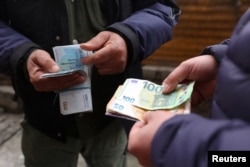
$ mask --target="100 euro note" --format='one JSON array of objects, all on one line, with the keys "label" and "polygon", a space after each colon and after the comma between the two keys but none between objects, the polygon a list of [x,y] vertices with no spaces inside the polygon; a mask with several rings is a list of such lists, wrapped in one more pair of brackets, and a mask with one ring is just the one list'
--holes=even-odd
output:
[{"label": "100 euro note", "polygon": [[82,64],[81,61],[82,58],[88,56],[92,55],[92,52],[83,50],[80,47],[80,45],[68,45],[64,46],[57,46],[53,48],[55,59],[60,68],[60,70],[57,75],[60,76],[65,74],[66,73],[71,73],[76,71],[82,73],[86,78],[86,80],[82,83],[59,92],[60,106],[61,113],[64,115],[82,112],[88,111],[92,111],[92,105],[91,86],[91,82],[90,78],[91,74],[91,66]]},{"label": "100 euro note", "polygon": [[189,99],[193,90],[194,81],[188,84],[179,84],[176,89],[172,92],[168,94],[163,94],[162,91],[163,87],[160,85],[154,83],[147,80],[135,79],[131,78],[126,80],[122,86],[120,87],[115,95],[115,98],[122,101],[130,103],[132,105],[149,110],[165,109],[169,109],[174,108],[178,106]]},{"label": "100 euro note", "polygon": [[193,88],[194,82],[188,84],[178,85],[175,91],[168,94],[162,94],[162,86],[146,80],[132,79],[127,79],[124,84],[118,87],[114,95],[111,99],[107,105],[106,110],[106,115],[108,115],[125,118],[135,120],[142,120],[142,117],[145,112],[149,111],[162,110],[179,114],[185,114],[190,113],[190,99]]}]

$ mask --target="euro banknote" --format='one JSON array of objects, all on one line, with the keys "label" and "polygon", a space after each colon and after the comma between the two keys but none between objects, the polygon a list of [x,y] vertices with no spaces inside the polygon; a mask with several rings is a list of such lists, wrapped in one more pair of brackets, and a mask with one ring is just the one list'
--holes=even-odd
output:
[{"label": "euro banknote", "polygon": [[168,94],[163,94],[162,91],[163,88],[162,85],[159,85],[147,80],[135,79],[131,78],[126,80],[124,84],[120,87],[118,89],[117,93],[115,94],[115,98],[125,102],[127,102],[135,106],[149,110],[165,109],[169,109],[174,108],[178,106],[189,99],[191,95],[193,88],[194,82],[192,82],[188,84],[179,84],[176,89],[176,90]]},{"label": "euro banknote", "polygon": [[143,80],[130,78],[125,81],[123,85],[119,86],[113,96],[110,100],[106,107],[106,115],[110,115],[112,116],[135,120],[142,120],[142,117],[145,112],[150,111],[163,110],[169,112],[173,112],[179,114],[185,114],[190,113],[190,99],[193,89],[194,81],[187,84],[181,84],[177,86],[176,90],[168,94],[162,94],[162,86],[154,83],[147,80]]},{"label": "euro banknote", "polygon": [[[106,115],[122,118],[123,118],[131,120],[138,121],[138,120],[143,121],[143,116],[146,112],[151,111],[157,111],[155,110],[147,110],[143,108],[140,108],[131,104],[117,99],[116,100],[114,96],[112,98],[107,105],[106,111]],[[176,107],[171,109],[161,109],[162,111],[171,112],[178,114],[186,114],[190,113],[190,107],[191,103],[189,98],[187,101]]]}]

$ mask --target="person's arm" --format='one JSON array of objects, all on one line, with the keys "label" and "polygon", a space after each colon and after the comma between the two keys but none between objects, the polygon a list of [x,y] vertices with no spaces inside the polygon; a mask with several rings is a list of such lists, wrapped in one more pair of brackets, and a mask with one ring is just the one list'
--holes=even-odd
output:
[{"label": "person's arm", "polygon": [[[64,89],[73,85],[81,83],[85,80],[81,75],[77,74],[73,74],[69,76],[60,77],[56,78],[50,78],[40,79],[40,77],[43,73],[50,72],[58,72],[59,68],[49,54],[45,51],[39,48],[40,47],[24,36],[15,31],[2,21],[0,19],[0,72],[11,75],[15,82],[16,76],[21,77],[30,81],[33,85],[37,91],[52,91]],[[57,84],[62,83],[64,84]]]},{"label": "person's arm", "polygon": [[150,55],[164,43],[172,39],[172,29],[176,26],[180,13],[180,9],[171,1],[166,1],[156,2],[149,6],[145,7],[148,3],[145,3],[145,1],[139,1],[139,0],[134,3],[134,11],[131,16],[120,22],[116,22],[108,27],[107,30],[115,32],[122,36],[125,40],[128,48],[129,56],[129,63],[138,60],[140,61]]},{"label": "person's arm", "polygon": [[234,151],[241,150],[250,150],[249,139],[250,141],[250,125],[242,121],[236,120],[211,120],[205,119],[194,114],[182,116],[176,116],[164,122],[158,130],[152,142],[151,149],[151,159],[153,163],[153,166],[158,167],[158,166],[165,167],[173,166],[176,167],[192,167],[196,166],[203,167],[207,166],[207,155],[209,150],[213,151],[220,150],[230,150]]},{"label": "person's arm", "polygon": [[26,57],[27,56],[35,49],[39,48],[39,46],[38,46],[30,40],[14,30],[10,27],[4,22],[0,20],[0,72],[7,74],[14,73],[15,75],[18,71],[22,70],[23,66],[21,65]]},{"label": "person's arm", "polygon": [[144,4],[138,8],[139,4],[134,2],[139,10],[132,13],[130,17],[125,17],[126,19],[120,22],[117,22],[109,26],[106,30],[99,33],[94,37],[90,40],[80,45],[82,49],[89,50],[96,50],[92,56],[83,58],[82,61],[83,64],[90,64],[95,65],[100,75],[108,75],[117,74],[123,72],[126,68],[128,66],[136,62],[136,64],[141,61],[152,53],[158,48],[165,42],[171,39],[172,35],[172,30],[175,25],[177,20],[177,16],[179,13],[175,15],[176,11],[173,8],[162,3],[154,3],[146,8],[142,8],[147,6],[149,1],[154,2],[149,0],[144,1],[140,0],[135,1]]},{"label": "person's arm", "polygon": [[174,90],[178,84],[185,82],[192,81],[196,81],[192,95],[192,106],[194,107],[198,106],[201,102],[206,101],[212,98],[215,87],[215,84],[218,68],[222,59],[225,56],[228,49],[228,45],[230,44],[230,38],[218,44],[212,45],[205,48],[200,55],[201,56],[196,56],[188,59],[182,62],[166,77],[162,83],[164,87],[163,92],[168,93]]}]

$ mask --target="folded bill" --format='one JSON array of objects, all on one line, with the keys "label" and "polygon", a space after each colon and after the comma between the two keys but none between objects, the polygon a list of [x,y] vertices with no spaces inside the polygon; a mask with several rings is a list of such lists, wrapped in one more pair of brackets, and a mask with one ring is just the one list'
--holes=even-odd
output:
[{"label": "folded bill", "polygon": [[162,86],[146,80],[143,80],[130,78],[125,81],[123,85],[119,86],[113,96],[110,100],[106,107],[106,115],[124,118],[134,120],[142,120],[143,114],[148,111],[162,110],[179,114],[185,114],[190,113],[190,99],[193,88],[194,82],[187,84],[178,85],[175,91],[168,94],[162,94]]},{"label": "folded bill", "polygon": [[62,71],[51,73],[46,73],[41,75],[41,78],[50,78],[63,76],[70,75],[77,72],[82,73],[84,76],[85,74],[85,72],[81,69],[73,69],[69,70]]}]

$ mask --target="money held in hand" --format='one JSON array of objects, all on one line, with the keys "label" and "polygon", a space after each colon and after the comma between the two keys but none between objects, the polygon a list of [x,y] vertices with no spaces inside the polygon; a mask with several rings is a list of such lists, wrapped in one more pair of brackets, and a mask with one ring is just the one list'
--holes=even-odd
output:
[{"label": "money held in hand", "polygon": [[81,61],[82,57],[90,56],[94,53],[91,51],[86,51],[80,48],[80,45],[66,45],[64,46],[57,46],[53,48],[53,50],[56,62],[59,66],[60,67],[60,71],[58,73],[54,73],[46,74],[45,77],[59,77],[65,75],[69,75],[76,72],[80,72],[81,73],[85,76],[86,80],[82,83],[68,88],[59,92],[60,109],[61,113],[61,114],[65,115],[83,112],[91,112],[93,109],[92,105],[91,84],[91,66],[82,64]]},{"label": "money held in hand", "polygon": [[194,82],[187,84],[181,84],[177,86],[176,90],[168,94],[162,94],[162,86],[154,83],[147,80],[143,80],[130,78],[125,81],[124,84],[118,87],[114,95],[111,99],[107,105],[106,111],[106,115],[109,115],[128,119],[137,120],[141,120],[143,115],[146,111],[163,110],[180,114],[190,113],[190,99],[193,89]]}]

